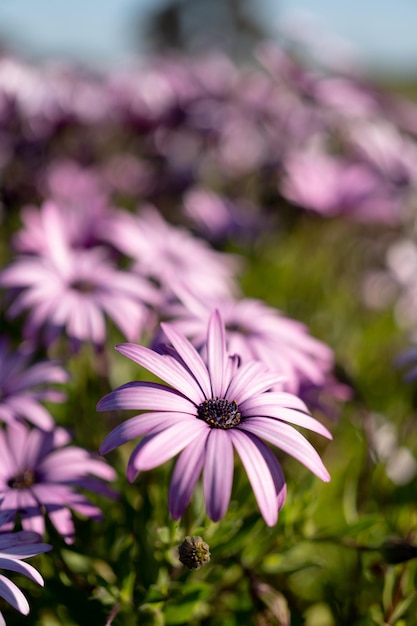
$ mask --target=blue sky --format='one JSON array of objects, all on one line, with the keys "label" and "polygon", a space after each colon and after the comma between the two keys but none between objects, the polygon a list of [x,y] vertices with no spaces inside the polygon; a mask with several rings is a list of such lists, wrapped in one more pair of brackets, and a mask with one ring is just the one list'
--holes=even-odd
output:
[{"label": "blue sky", "polygon": [[[16,49],[37,57],[71,58],[89,62],[102,64],[123,62],[135,52],[131,30],[134,16],[144,14],[149,7],[163,4],[165,0],[0,0],[0,36]],[[261,7],[270,25],[279,25],[281,19],[296,11],[314,14],[327,32],[351,42],[360,58],[369,65],[400,71],[417,72],[417,0],[351,0],[345,3],[334,0],[254,0],[255,5]]]}]

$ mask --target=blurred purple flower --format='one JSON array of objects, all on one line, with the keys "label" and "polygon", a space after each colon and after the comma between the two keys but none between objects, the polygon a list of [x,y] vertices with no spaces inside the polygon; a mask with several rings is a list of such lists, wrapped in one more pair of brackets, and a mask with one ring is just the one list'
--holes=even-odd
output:
[{"label": "blurred purple flower", "polygon": [[417,282],[416,278],[417,266],[417,246],[415,241],[410,238],[399,238],[391,244],[386,255],[386,263],[388,270],[386,274],[392,285],[394,292],[392,299],[394,306],[394,312],[396,321],[400,327],[407,329],[411,336],[412,341],[416,343],[417,337]]},{"label": "blurred purple flower", "polygon": [[100,243],[100,228],[103,221],[108,215],[109,209],[101,200],[80,198],[76,200],[75,195],[71,203],[62,199],[44,202],[40,208],[33,206],[25,206],[21,211],[21,219],[24,225],[15,235],[13,239],[14,248],[20,253],[48,254],[54,246],[53,238],[59,237],[71,249],[82,249],[91,247]]},{"label": "blurred purple flower", "polygon": [[417,183],[417,146],[406,135],[401,133],[393,124],[386,120],[371,121],[364,121],[351,124],[349,128],[349,138],[361,157],[367,161],[373,167],[378,170],[384,179],[401,188],[406,188]]},{"label": "blurred purple flower", "polygon": [[266,228],[267,221],[261,217],[259,210],[242,200],[231,200],[202,187],[195,187],[188,190],[184,197],[184,214],[207,240],[218,242],[233,237],[234,240],[252,239]]},{"label": "blurred purple flower", "polygon": [[39,341],[39,334],[43,329],[45,341],[48,346],[58,337],[65,333],[76,347],[83,342],[90,341],[101,347],[106,339],[105,314],[113,321],[127,339],[137,340],[149,321],[148,304],[159,301],[157,291],[149,283],[132,273],[117,270],[108,258],[107,250],[96,248],[77,251],[69,249],[59,234],[59,229],[51,228],[50,250],[48,255],[17,257],[14,262],[0,273],[0,286],[18,292],[9,295],[16,295],[7,313],[12,319],[24,311],[28,312],[24,329],[26,337],[33,342]]},{"label": "blurred purple flower", "polygon": [[[105,462],[80,447],[68,446],[69,437],[63,429],[45,432],[35,428],[31,429],[22,423],[13,423],[0,431],[0,497],[3,501],[0,509],[20,516],[23,529],[37,532],[43,536],[45,531],[45,513],[67,543],[73,543],[75,531],[70,509],[84,516],[97,520],[102,518],[101,511],[84,495],[78,493],[78,489],[87,489],[98,494],[114,497],[114,492],[102,481],[114,481],[117,473]],[[12,529],[14,521],[9,521],[6,526]]]},{"label": "blurred purple flower", "polygon": [[[224,321],[226,333],[226,343],[229,354],[237,354],[243,363],[254,360],[259,361],[271,371],[280,374],[283,378],[280,386],[289,392],[297,394],[302,384],[323,385],[328,374],[332,370],[334,362],[332,350],[324,343],[310,335],[305,325],[300,322],[286,317],[280,312],[255,299],[245,298],[241,300],[223,300],[216,305]],[[211,313],[209,307],[191,298],[184,290],[181,295],[185,306],[173,305],[166,308],[165,313],[170,321],[170,325],[190,339],[195,347],[199,350],[205,345],[207,323]],[[155,344],[160,340],[157,335]]]},{"label": "blurred purple flower", "polygon": [[196,238],[187,230],[170,224],[152,207],[147,207],[140,215],[120,214],[106,225],[107,240],[121,252],[134,260],[133,270],[140,276],[151,279],[160,285],[163,294],[167,300],[180,289],[186,287],[197,297],[223,297],[234,293],[237,288],[233,277],[239,266],[238,257],[215,251],[204,240]]},{"label": "blurred purple flower", "polygon": [[0,337],[0,420],[8,423],[16,419],[24,417],[37,426],[45,430],[53,429],[55,423],[48,410],[40,402],[63,402],[66,396],[63,392],[49,387],[52,384],[68,382],[68,375],[63,368],[53,361],[41,361],[30,365],[32,355],[30,351],[20,348],[11,350],[8,341],[5,337]]},{"label": "blurred purple flower", "polygon": [[[43,586],[44,582],[42,577],[35,568],[22,560],[47,552],[52,549],[51,545],[38,542],[42,538],[36,533],[28,531],[4,532],[4,524],[10,521],[10,513],[6,512],[0,510],[0,569],[16,572],[25,576],[39,585]],[[14,607],[16,610],[25,615],[29,613],[29,605],[25,597],[16,584],[7,578],[2,574],[0,574],[0,596]],[[0,611],[0,626],[7,625]]]},{"label": "blurred purple flower", "polygon": [[347,161],[341,158],[331,157],[321,152],[295,153],[289,157],[286,163],[286,176],[283,181],[281,189],[283,195],[291,201],[308,209],[316,211],[326,217],[330,217],[342,214],[364,222],[372,221],[396,224],[400,220],[401,212],[400,198],[394,193],[390,186],[385,185],[384,179],[363,164]]},{"label": "blurred purple flower", "polygon": [[230,357],[226,351],[224,326],[218,312],[214,310],[208,325],[205,362],[187,339],[165,323],[162,329],[174,348],[167,347],[164,355],[134,344],[124,344],[117,347],[119,351],[172,386],[138,381],[125,384],[101,399],[97,407],[99,411],[129,409],[151,411],[131,418],[116,428],[105,438],[100,451],[106,453],[132,439],[145,435],[131,454],[127,469],[128,480],[133,481],[140,471],[152,469],[180,453],[172,476],[169,493],[169,510],[173,519],[179,519],[188,505],[200,474],[203,469],[203,487],[208,517],[216,522],[225,515],[231,495],[235,448],[246,471],[265,522],[271,526],[277,522],[278,512],[285,502],[286,487],[282,470],[276,458],[263,439],[293,456],[324,481],[329,481],[329,475],[316,451],[300,433],[286,422],[307,428],[331,439],[329,431],[308,414],[307,408],[299,398],[286,392],[271,392],[271,387],[279,382],[280,377],[270,372],[260,362],[248,362],[240,366],[238,356]]}]

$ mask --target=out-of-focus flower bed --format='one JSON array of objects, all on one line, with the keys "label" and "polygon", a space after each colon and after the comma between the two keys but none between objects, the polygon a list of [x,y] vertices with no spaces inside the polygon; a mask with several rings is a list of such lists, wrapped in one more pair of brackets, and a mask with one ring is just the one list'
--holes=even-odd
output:
[{"label": "out-of-focus flower bed", "polygon": [[7,54],[0,56],[0,326],[0,623],[51,626],[163,624],[289,626],[412,625],[416,608],[416,530],[417,442],[415,383],[417,376],[417,105],[372,84],[365,76],[312,64],[266,41],[243,67],[217,52],[200,58],[158,57],[104,74],[60,63],[31,64]]}]

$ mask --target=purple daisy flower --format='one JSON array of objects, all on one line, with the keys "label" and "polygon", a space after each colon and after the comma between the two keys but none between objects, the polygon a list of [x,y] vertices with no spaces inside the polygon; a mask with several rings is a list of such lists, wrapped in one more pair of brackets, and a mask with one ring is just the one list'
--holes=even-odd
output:
[{"label": "purple daisy flower", "polygon": [[41,402],[63,402],[67,396],[61,391],[49,388],[50,384],[67,382],[68,374],[57,363],[50,361],[45,361],[30,365],[31,353],[21,348],[10,350],[6,337],[0,337],[0,421],[9,422],[24,417],[37,426],[45,430],[51,430],[55,424],[53,418]]},{"label": "purple daisy flower", "polygon": [[326,217],[330,217],[338,215],[347,215],[359,221],[393,224],[397,223],[401,213],[401,208],[398,201],[399,197],[393,194],[393,190],[382,177],[378,175],[364,164],[350,161],[340,157],[331,157],[317,150],[309,152],[305,150],[288,155],[285,166],[286,172],[281,188],[282,194],[293,203],[314,211]]},{"label": "purple daisy flower", "polygon": [[214,250],[203,240],[193,236],[188,230],[168,224],[154,207],[148,206],[141,214],[135,216],[129,213],[119,214],[114,221],[109,221],[103,236],[121,252],[134,260],[133,270],[139,275],[154,280],[168,299],[180,289],[187,287],[197,297],[205,298],[210,295],[220,297],[229,296],[237,290],[234,277],[240,263],[237,257]]},{"label": "purple daisy flower", "polygon": [[[284,390],[297,394],[303,383],[319,386],[324,384],[327,374],[331,372],[334,363],[333,352],[327,345],[310,335],[306,326],[300,322],[287,317],[260,301],[249,298],[238,300],[223,299],[217,306],[225,325],[227,350],[231,354],[238,354],[243,362],[255,360],[261,362],[271,370],[277,372],[286,379],[280,384]],[[185,289],[180,295],[183,304],[168,306],[165,312],[172,326],[191,340],[199,351],[205,344],[207,324],[211,312],[207,305],[192,298]],[[155,343],[160,340],[157,336]]]},{"label": "purple daisy flower", "polygon": [[149,320],[150,313],[147,304],[159,301],[155,288],[139,276],[115,268],[104,249],[96,248],[75,251],[68,248],[64,240],[58,236],[51,241],[51,249],[48,255],[18,257],[14,262],[0,273],[0,286],[18,291],[7,313],[12,318],[28,310],[24,331],[29,340],[36,341],[43,330],[47,346],[65,332],[75,345],[88,341],[100,347],[106,340],[106,315],[112,320],[128,340],[137,340]]},{"label": "purple daisy flower", "polygon": [[152,469],[180,453],[172,477],[169,492],[169,510],[173,519],[179,519],[188,505],[200,474],[203,470],[203,487],[207,513],[210,519],[217,522],[225,515],[231,495],[235,449],[246,471],[265,522],[271,526],[277,522],[278,512],[285,502],[286,484],[280,464],[264,440],[293,456],[324,481],[329,481],[329,475],[317,452],[301,433],[286,422],[309,429],[331,439],[329,431],[310,415],[304,403],[294,395],[284,392],[270,392],[271,387],[279,382],[280,377],[258,362],[239,363],[238,357],[227,355],[224,325],[217,310],[213,311],[208,325],[205,362],[189,341],[167,324],[163,324],[163,331],[174,348],[167,347],[164,355],[134,344],[124,344],[117,347],[119,351],[171,385],[137,381],[123,385],[100,400],[98,410],[132,409],[150,411],[136,416],[119,425],[105,439],[100,450],[106,453],[132,439],[145,435],[130,456],[127,469],[128,480],[133,481],[140,471]]},{"label": "purple daisy flower", "polygon": [[[116,477],[116,472],[105,461],[101,460],[82,448],[74,446],[65,446],[70,438],[64,429],[45,432],[35,428],[31,429],[22,423],[14,423],[0,431],[0,496],[3,500],[1,509],[20,516],[23,529],[37,532],[43,536],[45,529],[44,511],[68,544],[74,541],[74,526],[70,509],[84,516],[97,520],[102,518],[100,509],[93,504],[86,496],[78,493],[78,489],[87,489],[103,495],[114,497],[114,492],[103,481],[113,481]],[[13,522],[9,522],[9,528],[13,527]]]},{"label": "purple daisy flower", "polygon": [[68,200],[48,201],[44,202],[40,207],[30,205],[23,207],[20,215],[23,226],[16,234],[13,240],[14,247],[19,253],[28,254],[49,254],[50,248],[54,245],[52,237],[56,237],[56,230],[65,241],[67,245],[73,249],[88,248],[99,243],[99,235],[98,230],[102,221],[106,218],[110,211],[101,199],[83,198],[78,198],[74,195],[71,204]]},{"label": "purple daisy flower", "polygon": [[[40,539],[39,534],[29,531],[7,532],[3,532],[4,524],[10,521],[10,513],[2,511],[0,511],[0,569],[16,572],[25,576],[43,587],[44,582],[42,577],[34,567],[22,560],[48,551],[53,547],[49,544],[39,543]],[[27,615],[30,609],[27,600],[17,585],[0,573],[0,596],[22,614]],[[6,626],[6,623],[0,611],[0,626]]]}]

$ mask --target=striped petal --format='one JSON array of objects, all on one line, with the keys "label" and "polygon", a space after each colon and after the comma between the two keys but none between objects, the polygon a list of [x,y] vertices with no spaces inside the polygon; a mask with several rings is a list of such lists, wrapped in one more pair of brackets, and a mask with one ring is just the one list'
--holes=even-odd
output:
[{"label": "striped petal", "polygon": [[242,365],[237,371],[226,392],[228,398],[236,401],[239,405],[252,396],[262,393],[270,389],[276,384],[282,380],[282,376],[276,373],[266,371],[265,367],[262,363],[255,361],[251,361]]},{"label": "striped petal", "polygon": [[25,615],[29,613],[30,609],[29,605],[25,597],[18,587],[14,583],[4,576],[0,574],[0,597],[4,598],[8,603],[21,613]]},{"label": "striped petal", "polygon": [[224,397],[225,369],[225,363],[227,358],[224,327],[219,313],[216,309],[211,315],[208,326],[207,341],[207,354],[208,368],[211,381],[212,397]]},{"label": "striped petal", "polygon": [[176,350],[186,366],[195,377],[203,392],[205,397],[207,398],[211,397],[211,389],[209,373],[204,362],[192,344],[183,336],[177,332],[167,324],[162,323],[161,327],[165,334]]},{"label": "striped petal", "polygon": [[134,450],[129,461],[130,471],[134,470],[138,472],[152,469],[166,462],[177,454],[197,438],[201,436],[205,437],[208,426],[197,420],[191,429],[189,422],[183,422],[175,424],[156,433],[152,433],[143,439]]},{"label": "striped petal", "polygon": [[[233,444],[240,458],[248,476],[262,515],[267,525],[272,527],[276,524],[278,517],[278,510],[277,493],[281,492],[285,485],[285,481],[283,480],[276,484],[270,471],[270,467],[264,455],[265,448],[268,449],[262,442],[249,434],[242,432],[237,429],[230,429],[230,434]],[[279,476],[275,468],[275,477]],[[272,459],[268,458],[269,463]]]},{"label": "striped petal", "polygon": [[228,432],[223,430],[214,428],[210,432],[207,438],[206,449],[206,455],[203,478],[203,487],[206,505],[207,514],[211,520],[216,521],[220,520],[225,514],[230,500],[233,477],[233,448],[231,439]]},{"label": "striped petal", "polygon": [[[328,429],[317,420],[311,416],[298,410],[277,405],[273,402],[273,398],[268,396],[283,395],[279,394],[268,393],[254,401],[244,404],[245,408],[244,413],[245,417],[250,419],[253,417],[266,417],[279,419],[308,429],[321,435],[332,440],[332,436]],[[243,406],[239,405],[239,407],[243,412]],[[246,408],[249,404],[250,408]]]},{"label": "striped petal", "polygon": [[311,471],[325,482],[329,481],[330,477],[316,450],[313,447],[297,430],[290,426],[281,422],[277,422],[267,418],[258,417],[247,419],[239,425],[239,429],[250,432],[278,447],[298,460],[303,464]]},{"label": "striped petal", "polygon": [[39,572],[35,568],[29,564],[22,561],[17,560],[16,557],[12,558],[8,558],[3,555],[0,555],[0,568],[19,573],[27,577],[38,584],[43,586],[43,579]]},{"label": "striped petal", "polygon": [[192,421],[196,419],[185,414],[169,412],[153,412],[136,416],[127,420],[119,425],[109,433],[100,446],[100,454],[105,454],[131,440],[143,435],[147,434],[156,427],[164,427],[172,425],[173,422],[177,423],[181,421]]},{"label": "striped petal", "polygon": [[[205,459],[205,453],[206,437],[201,437],[194,440],[192,444],[186,447],[179,456],[172,475],[170,485],[168,501],[170,514],[173,519],[177,520],[181,517],[189,503],[194,489],[203,468]],[[207,435],[211,432],[207,429]]]},{"label": "striped petal", "polygon": [[121,344],[115,348],[121,353],[139,364],[179,391],[197,405],[201,403],[204,399],[204,395],[200,387],[193,376],[190,375],[185,368],[180,366],[176,360],[166,355],[163,356],[147,348],[134,344]]},{"label": "striped petal", "polygon": [[195,405],[181,394],[173,389],[157,383],[135,381],[123,385],[102,398],[96,406],[99,411],[128,409],[137,410],[176,411],[183,413],[194,414],[196,413]]}]

